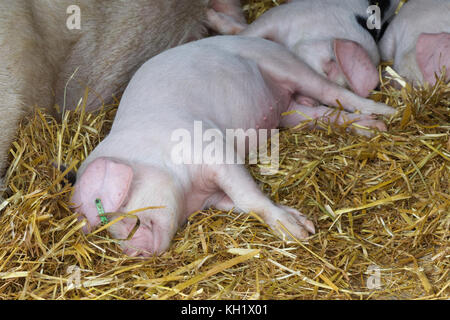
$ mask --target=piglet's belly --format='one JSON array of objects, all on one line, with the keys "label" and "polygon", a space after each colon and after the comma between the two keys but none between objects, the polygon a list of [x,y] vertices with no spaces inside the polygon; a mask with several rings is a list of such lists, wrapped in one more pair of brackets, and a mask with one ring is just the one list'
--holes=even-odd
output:
[{"label": "piglet's belly", "polygon": [[[194,111],[194,117],[200,120],[209,120],[216,126],[224,132],[228,129],[241,129],[245,130],[252,129],[273,129],[278,127],[281,119],[281,114],[287,110],[289,106],[290,98],[287,93],[285,93],[271,85],[271,81],[262,79],[258,83],[249,78],[247,83],[241,86],[233,88],[235,98],[231,100],[226,97],[215,98],[215,101],[209,101],[204,104],[204,109],[209,111],[199,115]],[[255,75],[256,80],[262,75]]]},{"label": "piglet's belly", "polygon": [[[193,121],[202,121],[207,126],[212,126],[223,131],[227,129],[268,129],[278,127],[281,113],[287,110],[290,99],[290,94],[262,72],[255,62],[227,52],[210,51],[208,47],[196,48],[192,46],[187,46],[192,52],[187,52],[183,59],[177,62],[181,65],[174,71],[164,69],[171,52],[159,56],[146,63],[135,75],[123,96],[116,118],[113,129],[137,128],[141,126],[144,131],[148,129],[150,121],[156,125],[164,124],[165,131],[182,126],[189,130],[193,125]],[[214,60],[199,58],[194,59],[197,55],[214,56]],[[173,76],[158,76],[172,72]],[[195,51],[202,50],[201,54]],[[205,62],[199,64],[200,60]]]}]

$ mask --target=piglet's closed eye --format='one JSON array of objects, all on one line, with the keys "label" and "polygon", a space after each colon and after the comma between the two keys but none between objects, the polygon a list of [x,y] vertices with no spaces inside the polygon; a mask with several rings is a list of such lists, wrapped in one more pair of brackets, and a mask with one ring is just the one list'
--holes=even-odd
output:
[{"label": "piglet's closed eye", "polygon": [[377,68],[372,62],[366,50],[359,44],[353,41],[340,39],[336,39],[333,44],[336,58],[340,68],[344,74],[348,83],[354,92],[360,96],[367,97],[372,90],[376,88],[379,82],[379,78]]},{"label": "piglet's closed eye", "polygon": [[416,49],[416,57],[417,63],[423,75],[425,81],[433,85],[434,85],[436,81],[435,74],[440,75],[443,67],[446,66],[446,81],[450,81],[450,33],[444,33],[432,34],[422,33],[417,40]]},{"label": "piglet's closed eye", "polygon": [[75,186],[75,191],[72,200],[78,212],[84,215],[89,220],[90,227],[94,227],[100,223],[100,220],[95,203],[95,199],[101,199],[105,212],[113,212],[118,211],[123,204],[128,194],[133,177],[133,171],[131,167],[125,164],[120,163],[108,158],[99,158],[88,165],[86,169]]}]

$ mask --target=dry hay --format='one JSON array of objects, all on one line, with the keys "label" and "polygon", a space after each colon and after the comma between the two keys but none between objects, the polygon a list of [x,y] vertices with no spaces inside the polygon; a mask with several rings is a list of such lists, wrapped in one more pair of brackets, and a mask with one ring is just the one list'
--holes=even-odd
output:
[{"label": "dry hay", "polygon": [[[6,200],[0,203],[0,299],[376,299],[449,299],[449,250],[450,197],[449,190],[450,127],[450,85],[440,82],[433,88],[414,89],[408,86],[400,90],[385,85],[373,97],[394,106],[400,111],[388,121],[389,133],[378,133],[371,139],[347,134],[342,130],[305,131],[299,128],[281,132],[281,168],[275,176],[258,176],[258,165],[250,168],[264,190],[275,200],[294,207],[305,213],[315,222],[318,232],[306,242],[283,242],[272,234],[255,216],[210,210],[194,214],[177,234],[169,251],[160,256],[147,259],[129,258],[121,254],[119,247],[102,228],[87,236],[80,231],[82,224],[68,207],[71,186],[64,183],[64,175],[81,162],[109,130],[117,105],[106,107],[99,113],[67,112],[62,123],[40,112],[21,126],[19,137],[11,149],[11,165],[8,172]],[[379,288],[368,288],[368,279],[373,279],[377,271],[370,271],[370,266],[377,266],[381,280]],[[251,1],[250,18],[272,1]],[[59,163],[69,165],[63,174],[55,168]],[[80,287],[76,287],[77,272],[81,278]]]}]

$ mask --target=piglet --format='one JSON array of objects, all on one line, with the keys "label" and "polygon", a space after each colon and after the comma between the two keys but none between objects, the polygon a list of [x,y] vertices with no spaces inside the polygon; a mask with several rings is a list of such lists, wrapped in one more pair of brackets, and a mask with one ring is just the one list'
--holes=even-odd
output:
[{"label": "piglet", "polygon": [[[398,0],[371,1],[363,0],[296,0],[270,9],[249,26],[245,25],[226,15],[210,9],[208,15],[209,22],[212,27],[223,34],[238,34],[248,36],[256,36],[275,41],[285,46],[317,72],[342,86],[350,87],[354,92],[361,96],[366,97],[379,84],[379,77],[376,67],[380,60],[376,40],[386,22],[392,17],[399,2]],[[369,14],[373,12],[367,9],[375,3],[380,4],[379,29],[368,29]]]},{"label": "piglet", "polygon": [[[151,206],[163,206],[163,208],[139,212],[140,226],[131,238],[121,242],[124,252],[130,255],[146,256],[163,252],[168,248],[175,233],[193,212],[211,207],[227,211],[234,209],[258,214],[277,234],[304,239],[315,232],[314,224],[295,209],[274,203],[263,194],[241,162],[197,161],[191,159],[204,155],[207,147],[195,149],[191,156],[181,156],[178,151],[179,143],[173,134],[183,129],[193,137],[197,136],[195,122],[200,122],[204,131],[211,130],[221,135],[215,141],[235,147],[234,139],[224,139],[227,129],[260,130],[296,125],[303,116],[295,112],[299,106],[294,98],[295,94],[306,95],[326,104],[337,106],[337,98],[349,112],[359,110],[365,114],[353,114],[343,111],[338,114],[329,114],[328,120],[339,122],[351,120],[362,125],[377,128],[380,123],[367,114],[374,113],[391,113],[395,110],[383,104],[362,98],[322,77],[282,46],[262,38],[235,36],[217,36],[183,45],[160,54],[143,65],[133,77],[122,98],[110,133],[93,151],[78,170],[72,201],[76,210],[88,219],[86,233],[101,223],[95,201],[100,198],[106,212],[126,212]],[[117,239],[126,239],[135,225],[135,219],[126,218],[111,226],[109,232]],[[313,118],[323,118],[324,111],[319,108],[310,108],[308,115]],[[244,159],[248,152],[254,152],[249,147],[235,153],[237,158]],[[281,114],[290,111],[295,113],[285,116]],[[185,147],[193,144],[188,140]]]},{"label": "piglet", "polygon": [[436,82],[436,76],[440,76],[444,66],[447,69],[445,81],[450,81],[450,0],[409,0],[401,9],[399,13],[390,24],[380,42],[380,51],[383,60],[394,60],[394,69],[402,76],[414,84],[421,84],[427,82],[433,86]]}]

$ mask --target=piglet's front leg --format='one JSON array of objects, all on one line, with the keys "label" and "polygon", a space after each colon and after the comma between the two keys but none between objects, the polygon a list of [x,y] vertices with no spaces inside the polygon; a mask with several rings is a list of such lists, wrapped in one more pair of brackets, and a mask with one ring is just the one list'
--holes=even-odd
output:
[{"label": "piglet's front leg", "polygon": [[369,137],[373,136],[373,132],[367,129],[375,129],[381,131],[386,131],[387,129],[384,122],[376,119],[376,116],[368,114],[362,114],[350,113],[345,111],[322,106],[315,106],[303,105],[293,100],[290,107],[286,113],[281,116],[280,126],[283,127],[288,128],[296,126],[302,122],[309,120],[313,127],[316,119],[335,126],[348,126],[348,131],[353,131],[358,134]]},{"label": "piglet's front leg", "polygon": [[[285,206],[275,204],[263,194],[245,168],[240,165],[219,165],[208,167],[209,174],[217,186],[225,192],[226,196],[213,205],[220,210],[234,210],[246,212],[253,212],[260,216],[277,234],[283,238],[291,238],[289,233],[300,240],[306,238],[311,234],[315,234],[315,229],[313,223],[302,214],[295,209]],[[290,232],[286,232],[283,226]]]}]

